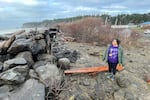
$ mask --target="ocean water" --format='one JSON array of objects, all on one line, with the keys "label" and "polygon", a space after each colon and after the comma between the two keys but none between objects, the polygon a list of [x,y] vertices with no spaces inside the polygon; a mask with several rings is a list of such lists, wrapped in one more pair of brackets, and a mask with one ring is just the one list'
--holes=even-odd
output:
[{"label": "ocean water", "polygon": [[0,35],[4,35],[13,33],[20,30],[25,30],[26,32],[32,30],[30,29],[34,30],[36,28],[10,28],[6,29],[0,29]]},{"label": "ocean water", "polygon": [[[7,29],[0,29],[0,35],[5,35],[10,34],[16,32],[20,30],[26,30],[24,31],[29,32],[31,30],[36,30],[35,28],[9,28]],[[37,28],[38,29],[37,30],[41,30],[45,29],[44,30],[48,28],[45,27],[41,27]]]}]

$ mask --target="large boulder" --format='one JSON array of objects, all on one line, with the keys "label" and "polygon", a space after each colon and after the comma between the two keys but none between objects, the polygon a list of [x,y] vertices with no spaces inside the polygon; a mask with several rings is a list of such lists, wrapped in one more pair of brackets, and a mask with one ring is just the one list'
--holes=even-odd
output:
[{"label": "large boulder", "polygon": [[39,76],[40,80],[48,87],[51,83],[51,85],[54,84],[52,85],[57,84],[55,82],[61,81],[61,76],[59,70],[56,65],[48,63],[47,64],[39,67],[35,69],[35,70]]},{"label": "large boulder", "polygon": [[32,55],[32,53],[28,51],[24,51],[26,52],[21,52],[15,57],[18,58],[24,58],[27,62],[27,63],[30,68],[34,63]]},{"label": "large boulder", "polygon": [[23,83],[26,79],[28,75],[29,71],[29,67],[26,65],[22,66],[18,66],[13,68],[1,73],[0,76],[0,80],[4,82],[6,84],[18,84]]},{"label": "large boulder", "polygon": [[40,53],[44,53],[45,51],[46,44],[44,39],[39,39],[41,40],[33,40],[31,44],[29,46],[29,50],[33,53],[31,54],[36,55]]},{"label": "large boulder", "polygon": [[8,50],[8,53],[15,55],[20,52],[25,51],[31,51],[33,55],[35,55],[41,52],[45,52],[46,43],[45,43],[44,39],[37,40],[27,39],[18,39],[14,41]]},{"label": "large boulder", "polygon": [[15,55],[20,52],[25,51],[30,49],[28,48],[32,41],[28,39],[18,39],[14,41],[7,51],[9,53]]},{"label": "large boulder", "polygon": [[27,80],[24,84],[19,87],[19,89],[17,89],[11,92],[8,92],[10,93],[6,95],[1,97],[0,100],[45,100],[45,89],[44,85],[38,82],[39,81],[34,79],[31,79]]},{"label": "large boulder", "polygon": [[10,68],[12,68],[18,65],[26,65],[27,63],[27,61],[23,58],[18,58],[20,57],[12,59],[11,59],[4,62],[3,67],[3,69],[4,71]]}]

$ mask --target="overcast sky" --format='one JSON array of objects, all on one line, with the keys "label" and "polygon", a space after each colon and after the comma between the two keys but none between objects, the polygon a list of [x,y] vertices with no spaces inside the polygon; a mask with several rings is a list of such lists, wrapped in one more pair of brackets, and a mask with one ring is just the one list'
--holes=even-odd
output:
[{"label": "overcast sky", "polygon": [[50,19],[63,18],[81,15],[85,15],[102,14],[107,14],[114,15],[126,13],[128,14],[137,13],[149,13],[150,11],[150,0],[0,0],[0,28],[5,27],[20,27],[23,23],[28,22],[45,20],[46,19]]}]

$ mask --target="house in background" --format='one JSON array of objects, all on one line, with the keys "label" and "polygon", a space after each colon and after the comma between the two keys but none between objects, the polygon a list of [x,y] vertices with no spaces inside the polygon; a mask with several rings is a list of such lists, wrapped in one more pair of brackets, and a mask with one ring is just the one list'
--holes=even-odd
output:
[{"label": "house in background", "polygon": [[146,29],[150,29],[150,21],[146,21],[148,22],[144,22],[140,24],[140,27]]},{"label": "house in background", "polygon": [[140,24],[140,27],[145,30],[144,31],[143,33],[146,35],[150,35],[150,21],[146,21],[148,22],[144,22]]}]

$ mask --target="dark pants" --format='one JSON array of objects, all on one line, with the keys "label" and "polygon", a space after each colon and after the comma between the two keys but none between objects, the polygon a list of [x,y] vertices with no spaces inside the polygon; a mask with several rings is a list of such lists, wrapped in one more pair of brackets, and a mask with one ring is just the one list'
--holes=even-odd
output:
[{"label": "dark pants", "polygon": [[116,74],[116,70],[117,66],[118,63],[114,63],[108,62],[109,70],[110,74],[112,71],[114,76]]}]

